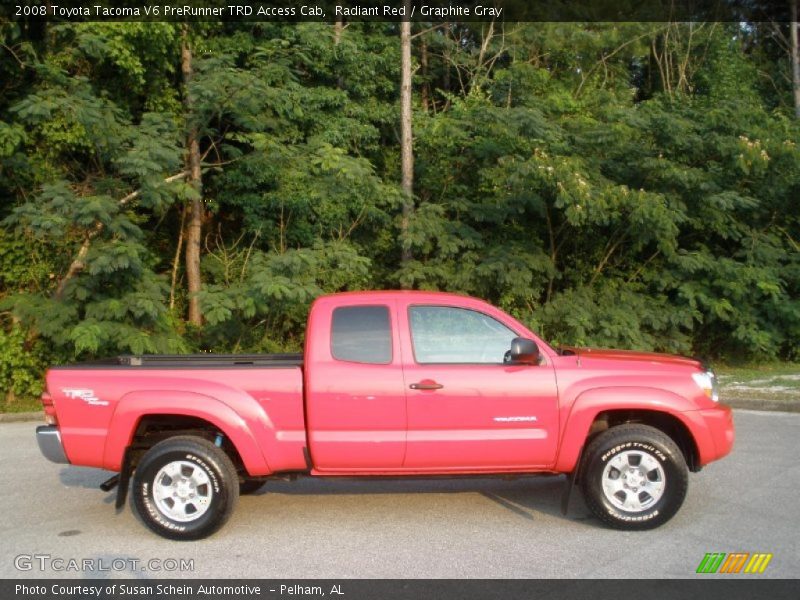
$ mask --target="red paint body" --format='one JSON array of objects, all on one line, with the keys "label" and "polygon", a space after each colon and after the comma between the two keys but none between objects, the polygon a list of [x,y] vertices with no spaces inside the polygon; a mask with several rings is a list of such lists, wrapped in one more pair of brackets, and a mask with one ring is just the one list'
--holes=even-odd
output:
[{"label": "red paint body", "polygon": [[[72,464],[120,470],[125,449],[131,444],[141,418],[156,415],[182,415],[202,419],[229,439],[237,450],[249,476],[266,476],[277,472],[310,470],[313,475],[384,475],[528,472],[572,472],[595,418],[602,412],[628,410],[664,413],[681,422],[694,441],[698,467],[725,456],[731,449],[734,435],[730,408],[710,400],[690,376],[703,370],[698,361],[676,356],[635,352],[573,349],[560,354],[513,318],[483,301],[458,295],[426,292],[358,292],[321,297],[313,305],[309,316],[303,366],[269,367],[252,366],[161,368],[86,365],[50,369],[46,387],[54,405],[66,456]],[[483,364],[417,364],[410,329],[410,306],[445,306],[466,309],[488,316],[520,336],[534,340],[542,353],[539,365]],[[336,307],[387,306],[391,325],[391,361],[385,364],[366,364],[335,359],[331,347],[332,315]],[[439,385],[438,389],[412,389],[410,384]],[[92,401],[76,396],[75,390],[90,391]]]}]

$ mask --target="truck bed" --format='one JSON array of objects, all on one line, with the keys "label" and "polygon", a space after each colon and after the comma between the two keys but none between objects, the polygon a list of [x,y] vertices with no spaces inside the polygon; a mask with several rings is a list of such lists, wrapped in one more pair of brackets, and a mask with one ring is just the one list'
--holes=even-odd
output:
[{"label": "truck bed", "polygon": [[[121,469],[124,453],[136,434],[142,420],[164,413],[206,422],[214,431],[221,431],[233,443],[255,477],[277,471],[306,469],[302,357],[297,354],[223,355],[200,354],[196,355],[129,355],[49,369],[46,376],[49,401],[58,409],[58,425],[65,453],[71,463],[117,471]],[[263,458],[270,455],[269,465]]]},{"label": "truck bed", "polygon": [[177,368],[183,369],[224,367],[233,368],[253,367],[268,368],[303,367],[303,353],[255,354],[208,354],[164,355],[122,355],[94,361],[89,361],[76,364],[53,367],[53,369],[79,369],[126,368],[130,367],[143,368],[156,368],[160,369]]}]

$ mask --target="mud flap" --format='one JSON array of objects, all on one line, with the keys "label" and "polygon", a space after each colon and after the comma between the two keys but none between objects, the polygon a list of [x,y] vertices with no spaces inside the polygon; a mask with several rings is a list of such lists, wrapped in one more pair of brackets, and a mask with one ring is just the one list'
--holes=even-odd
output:
[{"label": "mud flap", "polygon": [[561,511],[563,515],[567,515],[571,493],[573,488],[576,484],[579,473],[584,447],[581,447],[577,458],[576,465],[572,472],[568,475],[565,489],[562,495],[561,504]]},{"label": "mud flap", "polygon": [[129,446],[125,451],[123,458],[122,466],[119,475],[115,507],[117,513],[121,512],[125,503],[127,495],[131,473],[131,458],[133,453],[131,451]]}]

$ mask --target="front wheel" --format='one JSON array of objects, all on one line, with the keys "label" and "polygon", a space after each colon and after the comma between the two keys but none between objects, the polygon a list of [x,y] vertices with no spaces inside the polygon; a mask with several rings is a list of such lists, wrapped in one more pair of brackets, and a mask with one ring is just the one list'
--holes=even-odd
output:
[{"label": "front wheel", "polygon": [[587,447],[581,467],[581,481],[586,504],[592,513],[607,524],[615,528],[629,530],[643,530],[658,527],[674,516],[684,501],[688,486],[688,471],[683,454],[672,439],[656,428],[644,425],[628,424],[611,428],[597,436]]},{"label": "front wheel", "polygon": [[220,528],[231,515],[239,494],[239,484],[235,467],[225,452],[207,440],[192,436],[176,436],[158,443],[148,450],[137,466],[133,480],[133,503],[138,514],[149,528],[163,537],[175,540],[193,540],[206,537]]}]

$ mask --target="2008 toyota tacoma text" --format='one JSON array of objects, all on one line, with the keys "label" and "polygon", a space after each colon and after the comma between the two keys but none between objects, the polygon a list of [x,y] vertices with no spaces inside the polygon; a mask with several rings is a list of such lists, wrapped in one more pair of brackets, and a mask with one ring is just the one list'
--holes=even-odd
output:
[{"label": "2008 toyota tacoma text", "polygon": [[574,484],[580,484],[589,508],[603,522],[620,529],[651,529],[664,523],[678,511],[687,493],[688,473],[730,453],[734,437],[731,410],[718,402],[715,375],[696,360],[663,354],[551,347],[514,318],[480,300],[453,294],[391,291],[334,294],[316,299],[309,314],[304,354],[260,355],[132,356],[49,369],[42,400],[48,425],[36,429],[40,448],[49,460],[119,472],[102,486],[106,491],[118,485],[117,508],[122,508],[130,484],[136,511],[153,531],[165,537],[182,540],[202,538],[217,530],[229,518],[240,493],[252,492],[271,477],[314,476],[417,476],[509,474],[569,474],[565,503]]}]

